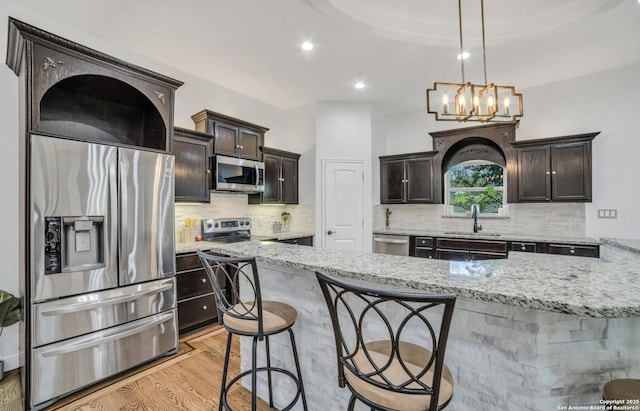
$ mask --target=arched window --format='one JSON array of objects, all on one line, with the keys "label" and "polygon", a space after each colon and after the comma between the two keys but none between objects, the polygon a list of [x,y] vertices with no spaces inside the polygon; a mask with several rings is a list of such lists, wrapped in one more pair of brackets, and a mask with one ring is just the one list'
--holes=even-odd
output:
[{"label": "arched window", "polygon": [[471,210],[471,205],[478,204],[482,214],[498,214],[506,201],[505,189],[506,185],[505,170],[501,165],[485,160],[469,160],[457,164],[449,169],[444,175],[445,195],[445,204],[452,206],[454,214],[464,214]]}]

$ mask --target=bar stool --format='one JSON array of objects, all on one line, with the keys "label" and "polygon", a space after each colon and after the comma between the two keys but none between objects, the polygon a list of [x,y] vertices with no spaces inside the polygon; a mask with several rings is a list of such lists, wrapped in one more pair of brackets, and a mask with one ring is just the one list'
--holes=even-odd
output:
[{"label": "bar stool", "polygon": [[640,400],[640,379],[615,379],[606,383],[603,388],[603,400]]},{"label": "bar stool", "polygon": [[373,410],[433,411],[441,409],[448,405],[453,395],[454,383],[452,373],[444,363],[445,350],[456,299],[456,295],[430,295],[370,289],[350,283],[322,273],[316,272],[332,320],[338,361],[338,384],[342,389],[346,385],[352,393],[347,410],[353,410],[357,399]]},{"label": "bar stool", "polygon": [[[197,253],[204,266],[212,285],[218,310],[228,334],[221,386],[219,409],[231,410],[227,400],[227,395],[230,388],[244,377],[251,374],[252,410],[256,411],[257,401],[257,373],[267,371],[269,404],[273,409],[272,372],[280,373],[290,378],[295,384],[297,391],[291,402],[281,410],[289,410],[302,398],[303,410],[308,410],[294,335],[291,329],[297,319],[297,311],[290,305],[279,302],[262,300],[257,267],[255,258],[232,258],[215,256],[198,251]],[[253,337],[251,369],[241,373],[227,382],[227,375],[233,334]],[[288,331],[290,338],[297,375],[285,369],[271,366],[269,343],[269,336]],[[265,340],[266,352],[266,367],[257,367],[257,342]],[[247,285],[243,294],[244,298],[240,299],[239,286],[240,279]],[[221,289],[219,283],[220,278],[226,281],[226,293]]]}]

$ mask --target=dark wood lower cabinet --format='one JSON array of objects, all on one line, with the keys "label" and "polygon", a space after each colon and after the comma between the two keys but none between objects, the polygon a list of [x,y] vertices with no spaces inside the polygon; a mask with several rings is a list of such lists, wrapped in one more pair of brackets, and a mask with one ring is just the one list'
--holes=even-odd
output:
[{"label": "dark wood lower cabinet", "polygon": [[[180,334],[184,334],[208,325],[218,323],[219,316],[213,291],[209,278],[199,258],[196,253],[190,252],[176,255],[176,274],[178,309],[178,321]],[[217,278],[222,290],[226,290],[226,277],[220,273]]]},{"label": "dark wood lower cabinet", "polygon": [[528,242],[511,242],[510,249],[512,251],[532,252],[536,253],[538,248],[536,243]]},{"label": "dark wood lower cabinet", "polygon": [[599,258],[599,245],[562,244],[542,242],[531,242],[496,240],[458,238],[414,236],[410,236],[410,246],[409,255],[415,257],[444,259],[458,261],[474,261],[492,259],[507,259],[509,251],[515,251],[585,257]]},{"label": "dark wood lower cabinet", "polygon": [[216,323],[219,317],[216,305],[214,294],[209,294],[203,296],[179,302],[178,305],[178,317],[179,331],[181,335],[208,325]]},{"label": "dark wood lower cabinet", "polygon": [[590,257],[599,258],[599,246],[581,245],[555,244],[548,244],[548,253],[551,254],[567,255],[571,256]]},{"label": "dark wood lower cabinet", "polygon": [[409,255],[417,257],[434,259],[432,258],[438,258],[434,246],[434,238],[430,237],[417,237],[411,236],[410,239]]},{"label": "dark wood lower cabinet", "polygon": [[436,238],[430,237],[410,236],[410,255],[423,258],[433,258],[458,261],[472,261],[490,259],[502,259],[507,258],[508,250],[506,241],[481,240],[453,238]]},{"label": "dark wood lower cabinet", "polygon": [[473,261],[491,259],[506,259],[508,254],[506,241],[483,240],[444,238],[437,238],[436,245],[437,255],[439,259],[455,260],[460,261]]}]

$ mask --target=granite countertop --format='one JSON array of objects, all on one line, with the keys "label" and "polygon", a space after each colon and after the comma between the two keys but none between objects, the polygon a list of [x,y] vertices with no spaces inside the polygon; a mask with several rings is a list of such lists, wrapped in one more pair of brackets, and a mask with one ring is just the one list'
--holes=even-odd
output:
[{"label": "granite countertop", "polygon": [[405,229],[373,230],[373,234],[386,234],[415,236],[438,237],[476,239],[504,241],[533,242],[538,242],[564,244],[587,245],[600,245],[601,241],[587,237],[569,237],[539,236],[527,234],[494,233],[481,231],[478,233],[459,231],[420,230]]},{"label": "granite countertop", "polygon": [[601,240],[603,244],[611,245],[612,246],[628,251],[638,254],[640,254],[640,240],[635,239],[624,239],[606,238],[602,238]]},{"label": "granite countertop", "polygon": [[314,236],[313,232],[294,231],[290,231],[275,233],[272,231],[264,232],[256,231],[252,231],[252,235],[259,236],[257,237],[272,238],[278,240],[278,241],[304,237]]},{"label": "granite countertop", "polygon": [[177,244],[177,252],[193,251],[197,249],[207,249],[232,256],[256,256],[259,260],[278,265],[310,271],[320,271],[348,278],[410,289],[443,294],[455,294],[461,297],[588,317],[640,317],[640,256],[637,261],[622,261],[616,262],[593,258],[564,256],[532,253],[510,253],[509,259],[466,262],[438,260],[339,250],[330,250],[271,242],[247,242],[228,244],[198,242]]}]

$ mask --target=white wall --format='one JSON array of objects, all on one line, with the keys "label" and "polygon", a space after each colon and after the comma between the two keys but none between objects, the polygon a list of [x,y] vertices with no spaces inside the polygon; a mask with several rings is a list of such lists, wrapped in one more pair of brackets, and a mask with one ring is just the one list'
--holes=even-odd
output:
[{"label": "white wall", "polygon": [[[640,200],[640,191],[636,189],[636,177],[640,172],[638,157],[640,150],[640,133],[637,128],[637,113],[640,108],[640,85],[637,81],[640,64],[539,87],[522,90],[524,103],[524,115],[516,132],[516,141],[600,131],[593,143],[593,202],[586,205],[586,235],[595,238],[605,237],[640,238],[640,213],[636,210]],[[387,154],[414,152],[432,149],[431,131],[473,126],[480,123],[459,124],[454,122],[436,122],[424,109],[387,116]],[[618,219],[597,219],[597,209],[618,209]]]},{"label": "white wall", "polygon": [[[317,104],[316,113],[316,160],[315,171],[316,187],[322,187],[322,163],[323,159],[344,160],[361,160],[364,165],[365,174],[364,189],[365,207],[364,214],[365,224],[364,233],[372,232],[372,209],[366,204],[367,199],[372,198],[371,189],[373,182],[371,173],[373,130],[373,107],[368,104],[323,102]],[[321,192],[319,188],[316,192],[316,240],[318,245],[324,244],[322,239],[324,235],[322,223],[322,212],[321,208],[322,200]],[[364,250],[371,250],[371,235],[365,235]]]},{"label": "white wall", "polygon": [[[638,111],[640,107],[640,84],[637,80],[640,64],[525,90],[523,94],[525,106],[525,115],[516,134],[518,140],[600,131],[593,143],[593,202],[586,206],[586,234],[592,237],[640,238],[640,213],[637,208],[640,201],[637,179],[640,169],[638,158],[640,151],[640,133],[638,129]],[[597,209],[618,209],[618,219],[597,219]]]},{"label": "white wall", "polygon": [[[6,64],[1,64],[0,69],[0,132],[2,147],[0,151],[0,197],[0,213],[3,217],[3,234],[0,238],[0,261],[3,261],[3,268],[0,272],[0,288],[15,295],[19,295],[19,287],[20,269],[23,249],[19,236],[19,223],[22,216],[19,212],[21,193],[19,181],[19,167],[24,166],[20,162],[18,110],[19,106],[17,77]],[[17,324],[5,329],[0,339],[0,359],[5,360],[5,369],[17,368],[19,361],[18,355],[19,329]],[[8,25],[4,2],[0,2],[0,33],[6,33]],[[0,40],[0,55],[6,56],[6,34]]]}]

